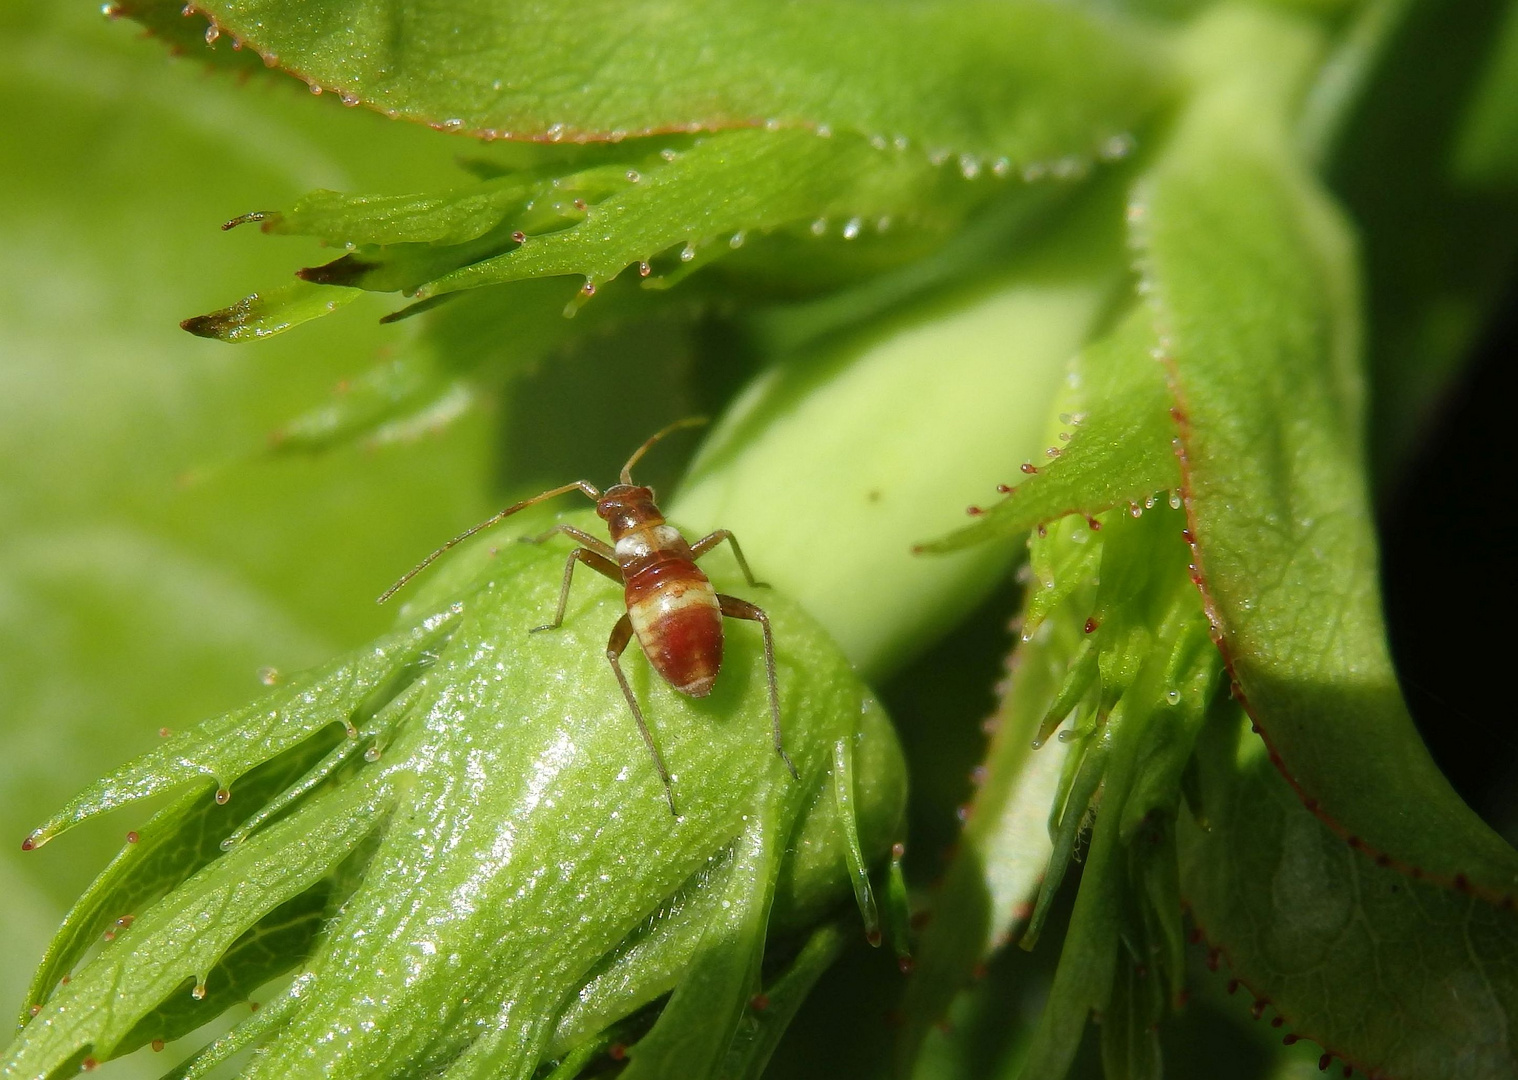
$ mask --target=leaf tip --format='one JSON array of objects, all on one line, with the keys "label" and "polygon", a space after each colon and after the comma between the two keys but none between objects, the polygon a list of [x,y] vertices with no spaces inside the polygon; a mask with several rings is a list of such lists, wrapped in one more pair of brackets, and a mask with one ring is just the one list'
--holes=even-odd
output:
[{"label": "leaf tip", "polygon": [[378,321],[382,324],[390,324],[410,318],[450,301],[462,295],[461,293],[446,293],[438,295],[432,295],[382,316]]},{"label": "leaf tip", "polygon": [[974,541],[965,539],[967,533],[974,535],[974,526],[960,530],[938,539],[918,543],[913,545],[911,550],[914,555],[937,555],[950,553]]},{"label": "leaf tip", "polygon": [[233,308],[224,308],[217,311],[188,318],[180,322],[181,329],[198,337],[217,340],[228,340],[230,335],[241,322]]},{"label": "leaf tip", "polygon": [[301,280],[314,284],[323,285],[355,286],[368,272],[374,269],[376,264],[357,258],[351,254],[319,266],[305,267],[297,270],[295,276]]},{"label": "leaf tip", "polygon": [[257,222],[262,222],[263,231],[268,232],[281,219],[281,215],[276,211],[252,211],[235,217],[223,223],[220,227],[222,231],[229,231],[242,225]]}]

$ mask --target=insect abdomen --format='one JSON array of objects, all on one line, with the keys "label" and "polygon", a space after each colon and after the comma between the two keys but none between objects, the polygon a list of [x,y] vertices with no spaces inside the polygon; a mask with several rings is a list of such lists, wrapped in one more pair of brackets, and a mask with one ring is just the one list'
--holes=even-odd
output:
[{"label": "insect abdomen", "polygon": [[696,566],[682,537],[669,526],[656,526],[641,534],[630,534],[617,543],[617,552],[624,571],[626,607],[635,633],[648,660],[658,673],[680,692],[697,698],[709,695],[722,661],[722,616],[716,593],[706,575]]}]

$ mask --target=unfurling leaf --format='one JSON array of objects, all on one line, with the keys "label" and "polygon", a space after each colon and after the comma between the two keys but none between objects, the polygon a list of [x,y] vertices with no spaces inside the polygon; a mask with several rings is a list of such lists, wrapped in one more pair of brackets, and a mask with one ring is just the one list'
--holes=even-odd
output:
[{"label": "unfurling leaf", "polygon": [[908,993],[911,1020],[897,1046],[904,1067],[915,1058],[925,1031],[941,1017],[978,962],[1009,937],[1033,948],[1083,835],[1091,830],[1076,905],[1048,1001],[1019,1075],[1032,1079],[1065,1075],[1092,1013],[1111,1019],[1102,1026],[1104,1058],[1148,1076],[1159,1062],[1153,1029],[1180,995],[1185,964],[1174,831],[1194,742],[1220,682],[1221,661],[1208,640],[1200,599],[1186,571],[1182,514],[1160,502],[1134,516],[1126,509],[1107,512],[1094,530],[1082,516],[1068,517],[1033,540],[1035,576],[1026,607],[1042,612],[1038,621],[1027,619],[984,782],[971,805],[966,830],[917,956],[920,974]]},{"label": "unfurling leaf", "polygon": [[[529,636],[556,602],[565,551],[506,542],[466,588],[438,607],[419,598],[398,634],[290,684],[250,708],[182,733],[84,795],[32,836],[36,844],[84,817],[187,782],[203,784],[148,826],[65,927],[28,1021],[4,1059],[4,1077],[43,1075],[83,1056],[99,1062],[150,1039],[174,1038],[202,1024],[270,978],[293,972],[290,989],[189,1067],[195,1076],[243,1045],[261,1045],[245,1076],[361,1076],[418,1066],[458,1076],[530,1076],[542,1064],[605,1045],[608,1030],[626,1031],[634,1069],[661,1075],[716,1076],[760,986],[760,959],[849,896],[851,842],[875,861],[897,836],[904,792],[899,750],[880,710],[817,628],[781,595],[762,594],[776,630],[786,747],[802,775],[795,781],[770,746],[766,682],[757,628],[729,624],[726,663],[712,697],[694,701],[675,694],[632,649],[623,660],[674,778],[675,818],[605,657],[606,637],[621,610],[621,590],[599,579],[578,581],[562,628]],[[136,908],[96,955],[79,958],[102,919],[126,904]],[[852,761],[854,783],[842,793],[832,777],[838,760]],[[739,1057],[768,1053],[750,1040]]]},{"label": "unfurling leaf", "polygon": [[[1071,714],[1067,736],[1073,744],[1049,822],[1055,848],[1023,941],[1032,945],[1084,829],[1094,820],[1074,910],[1047,1005],[1020,1075],[1029,1078],[1063,1076],[1073,1059],[1088,1017],[1116,1011],[1121,1022],[1103,1029],[1104,1055],[1150,1061],[1158,1045],[1131,1043],[1129,1023],[1148,1033],[1180,995],[1184,962],[1175,860],[1175,824],[1182,798],[1182,774],[1219,681],[1220,662],[1208,642],[1201,605],[1185,569],[1180,514],[1161,504],[1134,518],[1125,511],[1110,511],[1101,530],[1100,578],[1081,631],[1095,641],[1098,675]],[[1095,543],[1082,524],[1052,533],[1043,544]],[[1063,619],[1079,618],[1079,606],[1061,612]]]}]

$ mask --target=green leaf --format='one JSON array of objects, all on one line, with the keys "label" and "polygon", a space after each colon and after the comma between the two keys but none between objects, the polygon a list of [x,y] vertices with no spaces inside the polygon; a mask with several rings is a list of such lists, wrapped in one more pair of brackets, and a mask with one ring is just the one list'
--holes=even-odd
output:
[{"label": "green leaf", "polygon": [[[591,309],[573,321],[562,318],[562,307],[572,291],[561,282],[547,281],[478,290],[430,315],[416,335],[397,343],[393,354],[335,388],[325,400],[290,418],[269,435],[267,453],[271,456],[319,455],[353,443],[372,450],[388,443],[410,441],[448,425],[476,406],[500,380],[517,374],[532,361],[546,357],[576,341],[647,317],[649,294],[634,289],[610,288]],[[501,333],[501,325],[510,323],[511,333]]]},{"label": "green leaf", "polygon": [[1210,617],[1240,694],[1280,767],[1304,801],[1350,846],[1386,860],[1404,872],[1497,900],[1518,890],[1518,855],[1463,804],[1426,753],[1402,700],[1386,648],[1376,584],[1376,553],[1361,444],[1358,314],[1352,245],[1336,210],[1287,154],[1284,127],[1263,88],[1280,76],[1252,74],[1245,74],[1194,108],[1170,148],[1139,188],[1130,220],[1181,420],[1185,492],[1197,565]]},{"label": "green leaf", "polygon": [[383,799],[375,784],[358,783],[320,798],[201,872],[186,888],[174,892],[145,913],[59,990],[23,1031],[4,1058],[4,1077],[46,1075],[84,1050],[101,1060],[111,1056],[140,1020],[176,990],[200,986],[227,949],[243,932],[280,904],[300,894],[327,873],[376,826]]},{"label": "green leaf", "polygon": [[[971,17],[958,4],[875,10],[851,0],[778,6],[719,0],[689,12],[599,2],[560,24],[557,9],[436,2],[409,10],[406,31],[394,34],[383,11],[290,9],[257,1],[202,7],[213,26],[320,85],[329,66],[349,101],[386,99],[390,115],[429,116],[440,126],[521,138],[619,139],[630,134],[669,136],[592,156],[590,168],[529,167],[439,195],[349,196],[317,191],[286,214],[257,212],[229,222],[261,221],[266,230],[312,235],[358,248],[327,265],[300,271],[308,282],[412,293],[422,302],[485,285],[552,276],[583,277],[582,302],[631,265],[655,288],[670,287],[717,257],[791,280],[797,258],[731,257],[734,249],[777,231],[840,239],[856,272],[916,255],[961,224],[968,210],[997,192],[996,178],[1081,177],[1094,162],[1126,156],[1137,130],[1169,93],[1158,44],[1070,9],[1027,2],[979,6]],[[193,333],[236,341],[272,334],[322,313],[319,300],[293,289],[273,298],[256,296],[183,324]],[[449,61],[445,79],[423,60],[469,25],[471,62]],[[661,76],[649,82],[623,68],[646,69],[652,56]],[[164,20],[161,5],[134,11],[152,25]],[[322,31],[335,21],[345,26],[340,47]],[[545,109],[556,115],[540,124],[523,118]],[[830,33],[848,36],[843,48],[825,42]],[[950,106],[947,88],[965,89]]]},{"label": "green leaf", "polygon": [[[753,990],[777,881],[788,881],[793,912],[826,909],[849,895],[847,828],[819,833],[808,822],[819,803],[835,827],[852,807],[872,860],[882,855],[901,817],[902,767],[892,734],[843,659],[796,606],[767,591],[762,598],[776,629],[786,747],[804,779],[795,781],[770,746],[767,688],[757,628],[730,623],[722,678],[709,699],[687,700],[658,680],[635,649],[622,660],[674,776],[676,819],[605,658],[606,633],[623,610],[621,590],[600,579],[577,581],[563,627],[529,636],[558,599],[564,548],[509,544],[464,553],[475,579],[441,608],[407,608],[408,627],[250,708],[186,734],[171,753],[153,752],[79,800],[50,827],[207,773],[224,778],[338,724],[357,730],[234,833],[247,836],[149,909],[81,968],[7,1052],[5,1076],[48,1072],[87,1047],[100,1059],[138,1039],[174,1034],[245,994],[252,981],[299,963],[297,1005],[265,1034],[247,1076],[370,1076],[379,1062],[420,1061],[449,1076],[526,1076],[667,991],[680,985],[639,1054],[700,1072],[721,1064]],[[276,910],[324,878],[371,831],[376,839],[328,895]],[[845,807],[837,802],[832,775],[840,739],[854,744],[860,779]],[[187,977],[207,986],[205,1010],[159,1003]],[[824,849],[786,870],[782,839],[800,834]],[[554,1027],[573,1001],[595,1001],[575,1034]],[[318,1042],[335,1050],[320,1060],[308,1052]]]},{"label": "green leaf", "polygon": [[[618,1018],[674,989],[698,948],[704,926],[719,915],[723,894],[711,881],[715,875],[726,874],[730,859],[705,866],[653,912],[611,952],[601,958],[557,1023],[548,1055],[556,1058],[615,1025]],[[835,776],[826,790],[818,791],[797,829],[776,874],[769,929],[772,934],[792,934],[818,924],[838,906],[839,884],[850,879],[846,821],[840,819]],[[898,835],[902,822],[888,811],[906,805],[906,776],[889,720],[874,699],[866,700],[855,737],[854,799],[866,810],[858,822],[862,849],[872,854],[886,850]],[[779,1011],[765,1018],[756,1037],[771,1045],[783,1034],[785,1022]],[[754,1018],[748,1016],[735,1039],[744,1036]],[[743,1051],[746,1055],[762,1052],[756,1044]],[[799,998],[791,1002],[791,1012],[800,1005]],[[855,935],[862,933],[850,919]]]},{"label": "green leaf", "polygon": [[1017,925],[1026,923],[1053,850],[1048,821],[1070,745],[1062,741],[1034,750],[1039,724],[1079,644],[1078,619],[1056,620],[1048,632],[1021,641],[1011,657],[1009,686],[995,717],[995,733],[984,760],[985,778],[976,793],[954,857],[932,906],[933,914],[914,952],[913,975],[901,1003],[905,1021],[896,1041],[896,1058],[903,1063],[916,1061],[929,1034],[948,1013],[953,1000],[965,990],[977,965],[1012,936]]},{"label": "green leaf", "polygon": [[1108,1006],[1101,1019],[1101,1049],[1104,1080],[1162,1080],[1164,1074],[1160,1048],[1158,1016],[1145,1006],[1156,980],[1147,976],[1138,965],[1125,957],[1120,959]]},{"label": "green leaf", "polygon": [[716,1077],[749,999],[758,988],[778,850],[770,813],[755,814],[734,844],[722,882],[715,888],[722,901],[715,916],[707,923],[688,969],[652,1029],[633,1049],[626,1080],[657,1080],[667,1076]]},{"label": "green leaf", "polygon": [[778,1042],[815,983],[844,950],[851,929],[828,923],[813,933],[795,958],[778,977],[766,985],[759,1000],[750,1002],[750,1009],[740,1025],[728,1052],[723,1075],[738,1080],[759,1080]]},{"label": "green leaf", "polygon": [[[810,929],[829,915],[828,909],[820,903],[827,897],[819,883],[849,879],[862,916],[869,906],[861,893],[859,868],[875,864],[874,853],[890,849],[900,838],[905,820],[876,812],[859,813],[855,804],[873,807],[906,806],[907,778],[901,761],[895,757],[895,743],[880,732],[892,723],[876,700],[870,697],[865,704],[850,748],[841,739],[834,744],[831,790],[819,792],[796,834],[791,839],[777,882],[772,923],[778,930],[790,932]],[[841,777],[848,773],[847,791]]]},{"label": "green leaf", "polygon": [[[356,249],[331,263],[299,271],[307,282],[413,294],[421,303],[484,285],[555,276],[582,277],[582,302],[631,265],[652,288],[668,288],[717,258],[785,279],[798,258],[732,257],[733,250],[776,231],[842,240],[841,264],[866,270],[916,255],[960,225],[969,209],[997,193],[997,178],[1082,177],[1096,161],[1127,156],[1136,130],[1169,94],[1158,45],[1130,29],[1124,34],[1075,10],[1028,2],[979,6],[970,19],[958,4],[877,10],[850,0],[780,6],[716,0],[695,11],[637,10],[602,0],[558,26],[557,10],[433,3],[409,10],[407,30],[392,34],[383,11],[289,9],[256,1],[201,8],[216,28],[298,70],[318,88],[325,65],[411,103],[385,109],[414,116],[418,101],[437,98],[449,130],[489,123],[492,134],[531,137],[517,120],[503,120],[490,110],[579,108],[594,129],[601,110],[633,110],[601,136],[587,135],[567,113],[540,125],[542,138],[588,139],[636,134],[667,136],[597,153],[578,171],[550,162],[513,170],[462,190],[434,195],[344,196],[325,190],[305,197],[288,213],[254,212],[227,224],[261,221],[265,230],[312,235]],[[184,321],[190,332],[231,341],[267,336],[323,313],[321,296],[293,287]],[[442,80],[418,59],[460,32],[463,19],[475,44],[471,63],[450,62]],[[625,80],[621,67],[671,57],[656,81]],[[582,56],[591,68],[573,91],[565,81]],[[335,19],[346,27],[341,48],[321,30]],[[458,95],[478,97],[482,114],[453,108]],[[134,11],[152,25],[166,18],[161,5]],[[944,90],[971,89],[947,110]],[[847,48],[824,44],[847,26]],[[356,103],[369,92],[347,89],[343,99]],[[680,119],[650,119],[668,108]],[[777,79],[776,62],[794,69]]]},{"label": "green leaf", "polygon": [[359,290],[348,288],[337,289],[321,288],[302,282],[296,282],[259,293],[254,293],[226,308],[183,320],[181,328],[199,337],[238,342],[261,340],[334,312],[360,295]]},{"label": "green leaf", "polygon": [[114,936],[118,927],[132,924],[136,914],[214,860],[231,831],[284,788],[294,782],[330,748],[319,739],[256,768],[239,787],[239,800],[220,804],[212,796],[213,784],[206,784],[185,793],[128,836],[128,844],[80,898],[63,922],[32,982],[24,1005],[39,1009],[63,975],[67,975],[95,938],[104,933]]},{"label": "green leaf", "polygon": [[1485,187],[1512,190],[1518,186],[1518,5],[1510,2],[1486,70],[1481,79],[1463,120],[1455,151],[1455,170],[1464,180]]},{"label": "green leaf", "polygon": [[467,384],[450,382],[447,373],[438,371],[430,348],[415,346],[398,357],[379,364],[346,383],[329,400],[290,419],[269,436],[269,454],[317,454],[359,440],[372,447],[384,441],[385,430],[425,411],[428,406],[447,400],[451,388],[468,395]]},{"label": "green leaf", "polygon": [[234,1055],[249,1049],[268,1038],[288,1021],[298,1001],[299,984],[293,984],[272,1001],[265,1004],[257,1015],[241,1022],[224,1035],[212,1041],[163,1076],[163,1080],[200,1080]]},{"label": "green leaf", "polygon": [[[570,314],[625,269],[635,265],[646,289],[666,289],[720,258],[736,276],[777,281],[788,292],[889,267],[938,246],[979,205],[996,200],[1026,204],[1025,218],[1050,199],[1047,189],[1008,184],[991,171],[972,175],[844,133],[827,139],[799,131],[735,131],[693,139],[671,139],[659,150],[645,142],[630,145],[611,161],[572,171],[561,164],[535,168],[436,196],[342,196],[322,191],[301,201],[290,213],[259,213],[238,220],[261,220],[265,231],[313,235],[351,250],[332,262],[297,271],[304,282],[414,295],[420,302],[395,317],[424,309],[457,292],[536,278],[583,277],[583,290],[565,314]],[[308,283],[274,300],[257,297],[182,324],[194,333],[250,341],[322,314]],[[814,265],[797,283],[792,265],[803,250]],[[635,307],[625,297],[614,309]]]},{"label": "green leaf", "polygon": [[235,940],[203,979],[204,996],[186,993],[167,998],[160,1006],[141,1018],[111,1053],[116,1058],[148,1043],[169,1043],[197,1029],[216,1016],[237,1005],[259,1007],[250,997],[257,989],[298,965],[311,954],[320,932],[336,908],[331,881],[324,880],[271,911]]},{"label": "green leaf", "polygon": [[1507,292],[1518,250],[1518,204],[1499,187],[1474,187],[1461,170],[1478,115],[1489,116],[1504,100],[1478,97],[1484,75],[1500,80],[1499,44],[1514,32],[1503,28],[1509,0],[1382,0],[1366,6],[1358,22],[1371,25],[1389,15],[1371,36],[1363,90],[1337,120],[1322,172],[1357,226],[1365,277],[1370,460],[1376,491],[1388,496],[1421,441],[1431,433],[1466,361]]},{"label": "green leaf", "polygon": [[256,52],[238,47],[225,47],[212,50],[218,38],[201,20],[190,17],[195,11],[161,0],[114,0],[101,8],[101,13],[112,19],[129,18],[140,23],[165,44],[174,56],[188,54],[206,58],[218,66],[235,73],[244,80],[255,74],[265,74],[270,65]]},{"label": "green leaf", "polygon": [[923,552],[944,553],[994,539],[1011,537],[1070,514],[1093,516],[1119,505],[1140,503],[1158,491],[1178,488],[1181,479],[1172,447],[1174,428],[1163,370],[1154,356],[1155,337],[1148,313],[1140,307],[1108,334],[1085,349],[1077,361],[1066,400],[1071,411],[1060,413],[1061,429],[1042,464],[1024,464],[1025,478],[974,524],[919,547]]},{"label": "green leaf", "polygon": [[523,228],[524,240],[510,251],[432,277],[430,263],[410,274],[420,279],[415,295],[425,298],[482,285],[545,276],[580,275],[593,287],[609,280],[630,265],[645,264],[678,244],[686,245],[680,261],[704,260],[742,246],[748,234],[804,225],[815,236],[831,231],[851,240],[862,233],[907,228],[944,231],[959,219],[949,208],[995,192],[994,177],[979,182],[951,175],[927,159],[888,147],[878,148],[853,133],[821,139],[811,132],[754,130],[723,133],[698,140],[687,150],[637,163],[630,173],[638,178],[596,201],[584,200],[583,221],[536,236]]},{"label": "green leaf", "polygon": [[1518,1056],[1512,1034],[1518,1014],[1518,961],[1513,914],[1431,882],[1420,881],[1362,858],[1308,811],[1272,765],[1265,747],[1248,733],[1240,710],[1229,707],[1210,721],[1199,744],[1209,829],[1181,820],[1180,839],[1185,898],[1207,943],[1263,1009],[1279,1017],[1287,1039],[1307,1038],[1364,1075],[1423,1078],[1518,1076]]},{"label": "green leaf", "polygon": [[[320,189],[302,196],[288,212],[255,212],[228,225],[258,222],[263,232],[315,237],[332,244],[376,245],[385,244],[423,244],[456,245],[480,238],[533,198],[554,194],[556,176],[527,170],[485,180],[463,189],[438,194],[354,195]],[[595,193],[599,188],[591,180],[613,181],[610,190],[626,185],[620,170],[597,170],[580,174],[580,181],[563,194]]]},{"label": "green leaf", "polygon": [[[443,128],[487,137],[586,142],[642,135],[768,125],[822,129],[890,140],[900,137],[925,152],[1021,166],[1096,156],[1113,139],[1129,135],[1161,98],[1167,79],[1156,45],[1068,7],[1033,2],[880,6],[852,0],[772,4],[733,0],[663,4],[592,0],[569,10],[542,0],[502,4],[437,0],[410,5],[402,15],[377,0],[343,4],[297,0],[213,0],[193,5],[224,36],[346,101]],[[159,0],[130,6],[127,12],[152,24],[178,17],[179,4]]]},{"label": "green leaf", "polygon": [[446,640],[457,612],[445,610],[421,625],[380,640],[369,652],[341,659],[288,683],[265,699],[164,739],[159,747],[93,784],[29,835],[26,847],[38,847],[87,818],[190,782],[210,780],[216,786],[218,802],[229,802],[234,781],[330,725],[341,724],[348,730],[348,743],[356,746],[361,735],[373,737],[381,732],[387,705],[411,705],[401,694],[434,658],[429,651]]},{"label": "green leaf", "polygon": [[[1112,990],[1124,899],[1123,853],[1118,848],[1120,819],[1118,813],[1098,813],[1081,876],[1081,884],[1048,1001],[1019,1076],[1029,1079],[1064,1076],[1069,1068],[1090,1014],[1106,1009]],[[1121,805],[1133,776],[1134,744],[1144,730],[1139,718],[1111,717],[1103,733],[1110,761],[1104,773],[1100,802],[1109,809]],[[1084,815],[1084,808],[1076,807],[1074,813]]]}]

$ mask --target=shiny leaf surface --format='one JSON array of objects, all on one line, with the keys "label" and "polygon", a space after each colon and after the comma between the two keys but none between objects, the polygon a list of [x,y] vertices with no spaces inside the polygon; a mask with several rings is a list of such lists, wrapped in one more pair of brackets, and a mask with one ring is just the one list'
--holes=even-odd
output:
[{"label": "shiny leaf surface", "polygon": [[[767,694],[757,633],[729,630],[725,671],[712,698],[691,703],[660,682],[633,649],[624,660],[674,777],[675,818],[605,659],[605,636],[620,610],[621,592],[604,582],[579,582],[565,626],[552,633],[528,636],[557,598],[563,550],[510,543],[496,555],[479,550],[433,589],[474,570],[475,583],[443,610],[422,609],[390,640],[304,677],[248,711],[178,735],[96,787],[42,831],[209,774],[230,785],[230,799],[256,797],[256,785],[230,783],[254,761],[274,759],[325,728],[351,729],[328,754],[336,767],[315,766],[251,819],[289,808],[217,845],[225,851],[145,910],[45,1002],[4,1058],[6,1077],[46,1073],[83,1052],[104,1057],[215,1014],[179,1016],[165,1001],[183,982],[221,1006],[248,991],[247,979],[301,961],[293,1010],[247,1075],[370,1075],[381,1062],[448,1061],[449,1075],[530,1075],[539,1063],[597,1036],[600,1027],[560,1029],[550,1022],[597,972],[614,972],[599,1023],[617,1020],[673,988],[670,1004],[633,1057],[687,1075],[715,1075],[754,989],[784,855],[781,840],[798,828],[825,849],[792,867],[788,892],[794,910],[839,903],[850,893],[840,830],[807,831],[819,791],[832,797],[837,740],[855,743],[855,807],[876,858],[898,822],[904,795],[899,750],[857,680],[808,619],[778,595],[763,595],[777,629],[787,748],[804,779],[793,780],[769,745]],[[322,932],[281,907],[328,877],[369,834],[376,838],[350,883],[330,886],[352,894]],[[314,1039],[334,1047],[333,1057],[315,1060],[306,1050]],[[266,955],[275,933],[285,934],[283,956]],[[323,896],[310,896],[303,911],[330,910]],[[84,1009],[89,1023],[60,1022]]]}]

